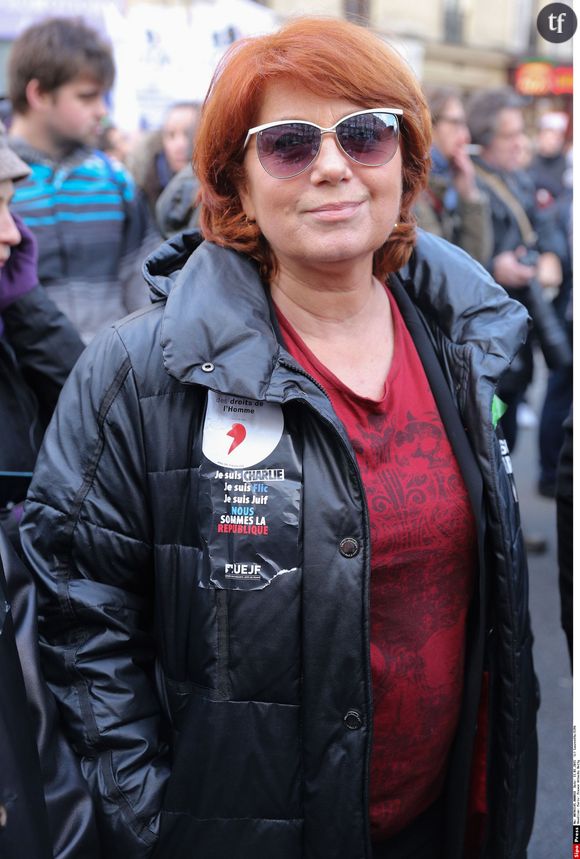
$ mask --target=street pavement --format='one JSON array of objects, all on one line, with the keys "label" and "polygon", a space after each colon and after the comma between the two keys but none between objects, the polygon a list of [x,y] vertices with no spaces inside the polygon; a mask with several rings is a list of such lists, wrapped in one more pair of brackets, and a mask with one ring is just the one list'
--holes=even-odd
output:
[{"label": "street pavement", "polygon": [[[539,744],[539,785],[534,828],[528,851],[528,859],[568,859],[572,854],[572,681],[566,641],[561,627],[558,579],[556,525],[556,502],[537,495],[536,488],[538,473],[537,428],[521,429],[512,461],[519,496],[524,533],[543,533],[549,542],[545,554],[528,555],[530,578],[530,614],[535,641],[534,650],[535,666],[541,688],[541,704],[538,716]],[[543,385],[531,392],[530,403],[539,415]]]}]

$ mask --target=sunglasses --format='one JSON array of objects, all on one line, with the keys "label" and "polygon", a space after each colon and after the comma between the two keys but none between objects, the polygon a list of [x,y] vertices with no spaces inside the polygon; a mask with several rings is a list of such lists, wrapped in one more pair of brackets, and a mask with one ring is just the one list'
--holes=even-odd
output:
[{"label": "sunglasses", "polygon": [[320,151],[323,134],[333,133],[345,154],[355,162],[365,166],[376,167],[385,165],[393,158],[398,148],[399,134],[398,116],[402,116],[403,110],[396,108],[384,108],[359,111],[346,116],[331,127],[324,128],[307,121],[287,120],[260,125],[249,130],[244,143],[245,150],[252,136],[256,135],[257,152],[260,163],[268,174],[277,179],[291,178],[303,172],[313,163]]}]

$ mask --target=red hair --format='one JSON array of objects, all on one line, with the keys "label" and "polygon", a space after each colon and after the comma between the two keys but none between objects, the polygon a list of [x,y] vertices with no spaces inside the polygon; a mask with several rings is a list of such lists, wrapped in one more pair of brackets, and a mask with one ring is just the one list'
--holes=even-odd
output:
[{"label": "red hair", "polygon": [[243,145],[248,129],[256,124],[266,86],[276,79],[290,80],[324,98],[345,98],[364,108],[391,106],[401,108],[402,198],[398,225],[374,257],[374,273],[382,279],[408,261],[415,241],[415,221],[411,209],[416,197],[427,182],[431,136],[430,114],[418,81],[407,64],[396,51],[367,29],[343,20],[317,17],[301,17],[288,22],[273,34],[241,40],[233,44],[218,66],[202,109],[193,163],[200,184],[201,228],[205,239],[242,252],[258,261],[264,278],[268,280],[277,267],[269,246],[256,224],[248,221],[244,213],[238,191],[245,181]]}]

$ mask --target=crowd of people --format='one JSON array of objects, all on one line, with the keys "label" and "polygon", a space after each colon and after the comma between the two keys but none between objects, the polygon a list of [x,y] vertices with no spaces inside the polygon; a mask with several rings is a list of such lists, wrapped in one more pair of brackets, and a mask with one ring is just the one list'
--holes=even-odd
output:
[{"label": "crowd of people", "polygon": [[11,742],[0,744],[0,835],[7,858],[166,857],[436,859],[524,859],[533,822],[537,761],[535,715],[538,704],[527,602],[527,551],[542,551],[544,540],[521,530],[509,456],[518,440],[518,417],[540,361],[548,366],[548,379],[539,421],[538,492],[559,503],[562,619],[571,655],[572,206],[570,132],[566,113],[547,109],[526,129],[526,103],[508,86],[464,94],[453,87],[421,87],[400,56],[362,26],[306,16],[270,35],[239,41],[220,62],[206,101],[171,104],[159,129],[132,141],[108,119],[106,97],[116,74],[110,45],[80,18],[49,18],[30,27],[14,42],[9,59],[9,129],[0,124],[0,575],[2,684],[0,714]]}]

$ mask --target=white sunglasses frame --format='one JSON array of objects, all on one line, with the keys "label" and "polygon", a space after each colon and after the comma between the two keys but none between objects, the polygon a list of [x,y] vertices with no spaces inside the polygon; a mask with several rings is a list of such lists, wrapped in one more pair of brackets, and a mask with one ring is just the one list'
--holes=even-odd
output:
[{"label": "white sunglasses frame", "polygon": [[[366,114],[383,113],[393,114],[397,117],[403,116],[403,110],[398,108],[386,108],[382,107],[356,111],[343,117],[332,126],[327,128],[322,127],[310,121],[297,119],[281,120],[263,124],[252,128],[248,131],[244,143],[243,150],[244,152],[252,136],[270,128],[298,123],[316,128],[321,132],[321,135],[328,133],[336,133],[336,128],[345,121],[353,117]],[[319,153],[317,153],[312,162],[296,174],[285,178],[292,178],[300,173],[305,171],[314,161]],[[400,123],[397,121],[398,130],[400,130]],[[357,161],[344,153],[353,160]],[[361,165],[364,166],[372,166],[370,165]]]}]

